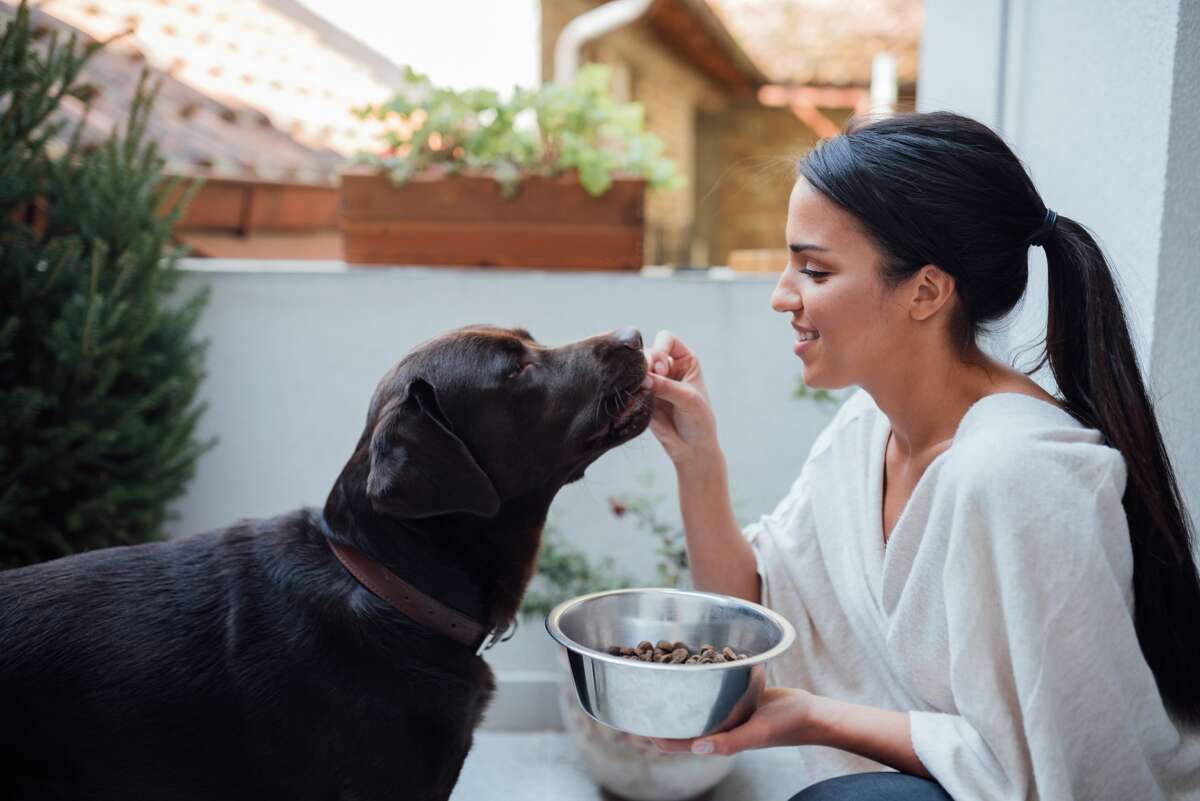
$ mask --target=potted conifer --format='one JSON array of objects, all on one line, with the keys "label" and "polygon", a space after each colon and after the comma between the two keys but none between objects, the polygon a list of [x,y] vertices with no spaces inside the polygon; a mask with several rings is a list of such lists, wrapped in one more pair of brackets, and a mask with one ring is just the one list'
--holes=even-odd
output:
[{"label": "potted conifer", "polygon": [[99,90],[82,80],[85,64],[104,45],[63,38],[31,20],[31,10],[23,2],[15,12],[0,10],[5,22],[0,38],[0,151],[4,159],[0,177],[0,569],[12,568],[95,548],[132,544],[161,537],[170,502],[181,494],[201,454],[212,444],[196,437],[205,345],[194,337],[194,326],[204,306],[207,293],[179,291],[178,249],[171,242],[171,230],[190,194],[177,198],[177,185],[163,178],[163,160],[146,134],[154,93],[144,75],[136,90],[127,124],[103,143],[82,142],[79,125],[69,127],[60,111],[65,98],[85,103]]},{"label": "potted conifer", "polygon": [[434,86],[427,78],[408,69],[406,81],[389,102],[357,110],[360,117],[384,122],[384,151],[360,156],[357,167],[342,176],[340,210],[345,260],[350,263],[495,266],[508,268],[641,269],[644,232],[644,196],[646,188],[675,187],[682,183],[673,163],[662,155],[662,141],[645,131],[641,105],[615,102],[609,93],[609,69],[589,64],[569,87],[549,83],[535,90],[516,89],[507,100],[488,88],[459,91]]}]

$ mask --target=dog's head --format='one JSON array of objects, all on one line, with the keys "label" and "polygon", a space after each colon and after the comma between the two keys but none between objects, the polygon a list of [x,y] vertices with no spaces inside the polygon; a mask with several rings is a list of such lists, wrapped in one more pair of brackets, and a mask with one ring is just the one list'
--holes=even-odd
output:
[{"label": "dog's head", "polygon": [[633,330],[598,336],[559,347],[544,347],[524,330],[475,325],[444,334],[414,348],[379,384],[370,407],[364,441],[369,443],[369,469],[365,491],[375,511],[400,518],[420,518],[460,512],[491,518],[504,502],[534,493],[552,495],[564,484],[582,477],[585,468],[606,451],[639,435],[649,423],[652,406],[651,393],[641,388],[645,367],[640,334]]}]

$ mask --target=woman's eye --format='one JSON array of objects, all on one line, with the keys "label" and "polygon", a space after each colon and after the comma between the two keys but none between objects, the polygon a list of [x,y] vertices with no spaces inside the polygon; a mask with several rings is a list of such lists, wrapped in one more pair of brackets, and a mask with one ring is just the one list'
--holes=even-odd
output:
[{"label": "woman's eye", "polygon": [[809,267],[804,267],[799,270],[799,272],[815,280],[822,279],[830,274],[826,271],[813,270]]}]

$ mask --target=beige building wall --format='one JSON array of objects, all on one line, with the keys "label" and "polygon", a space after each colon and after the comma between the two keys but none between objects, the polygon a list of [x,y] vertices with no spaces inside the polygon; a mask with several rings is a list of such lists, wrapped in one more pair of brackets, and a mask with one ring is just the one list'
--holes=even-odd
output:
[{"label": "beige building wall", "polygon": [[[726,93],[660,40],[645,23],[634,23],[585,46],[581,60],[606,64],[614,68],[614,91],[618,97],[641,103],[646,113],[647,128],[664,141],[666,155],[673,159],[686,183],[677,190],[654,190],[647,195],[647,227],[645,253],[647,263],[685,263],[690,260],[692,227],[695,220],[696,148],[697,115],[701,112],[713,113],[727,105]],[[584,0],[542,0],[542,80],[552,80],[554,45],[560,32],[570,19],[595,7],[595,3]]]},{"label": "beige building wall", "polygon": [[[733,250],[778,250],[767,257],[770,270],[782,269],[786,257],[784,235],[787,202],[796,174],[796,162],[818,142],[816,133],[797,118],[791,109],[768,107],[750,101],[730,104],[718,114],[701,114],[698,125],[700,154],[696,198],[697,231],[709,264],[726,265]],[[837,126],[843,129],[854,113],[850,108],[824,108],[820,111]],[[914,86],[901,87],[896,110],[900,112],[913,111],[915,102]],[[762,258],[742,259],[742,263],[761,264]]]},{"label": "beige building wall", "polygon": [[787,109],[769,108],[753,103],[742,103],[715,114],[701,115],[698,128],[704,156],[700,161],[696,200],[698,238],[707,245],[707,262],[717,265],[727,264],[730,251],[738,249],[785,248],[784,230],[788,197],[794,181],[796,160],[816,143],[816,135]]}]

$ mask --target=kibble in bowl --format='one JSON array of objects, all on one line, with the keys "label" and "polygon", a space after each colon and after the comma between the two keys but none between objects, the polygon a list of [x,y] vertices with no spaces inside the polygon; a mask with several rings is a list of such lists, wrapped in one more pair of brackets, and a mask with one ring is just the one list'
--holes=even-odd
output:
[{"label": "kibble in bowl", "polygon": [[765,664],[788,649],[795,639],[794,629],[782,616],[755,603],[719,594],[652,588],[597,592],[566,601],[552,610],[546,621],[548,633],[565,648],[581,708],[598,722],[630,733],[661,738],[691,738],[740,725],[757,707],[765,681]]}]

